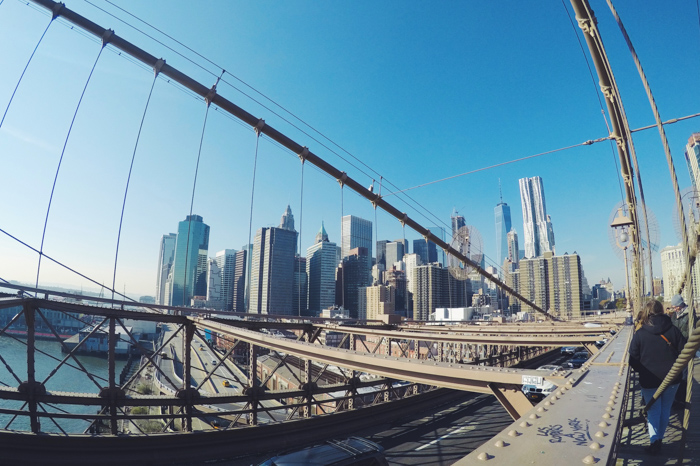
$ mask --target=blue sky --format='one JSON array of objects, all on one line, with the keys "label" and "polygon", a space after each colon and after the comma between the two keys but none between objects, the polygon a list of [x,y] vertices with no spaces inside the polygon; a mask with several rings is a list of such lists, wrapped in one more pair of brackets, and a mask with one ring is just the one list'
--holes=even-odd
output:
[{"label": "blue sky", "polygon": [[[177,1],[71,0],[66,5],[209,86],[225,68],[218,92],[367,185],[380,177],[305,127],[317,139],[353,163],[356,168],[239,91],[243,90],[301,128],[300,123],[238,80],[244,81],[314,127],[401,189],[457,174],[607,136],[594,85],[567,14],[569,3],[489,2],[305,2]],[[153,73],[107,47],[100,57],[69,138],[57,182],[44,245],[44,252],[106,285],[111,284],[119,219],[130,161]],[[608,216],[621,197],[613,150],[606,142],[527,160],[410,191],[410,196],[446,224],[454,207],[481,232],[487,257],[495,258],[494,206],[499,202],[499,179],[518,234],[523,235],[518,178],[542,176],[559,254],[578,251],[590,284],[609,276],[622,289],[625,273],[607,238]],[[4,169],[0,192],[0,228],[38,249],[53,179],[72,116],[101,44],[57,20],[51,25],[22,81],[0,132],[0,162]],[[116,281],[118,290],[137,295],[154,293],[159,240],[189,214],[194,172],[206,108],[202,101],[163,79],[157,79],[139,143],[126,204]],[[664,120],[699,113],[700,37],[696,1],[615,3],[638,51]],[[247,241],[255,133],[211,107],[205,130],[193,209],[211,226],[210,255],[223,248],[237,249]],[[287,204],[292,207],[305,251],[324,220],[331,241],[339,241],[341,194],[338,184],[309,165],[305,169],[301,218],[301,165],[295,156],[263,137],[260,142],[252,229],[277,224]],[[3,113],[25,64],[49,20],[46,13],[15,0],[0,3],[0,109]],[[659,221],[659,248],[679,242],[673,223],[673,191],[658,133],[653,129],[634,136],[648,206]],[[653,117],[631,57],[604,1],[592,1],[632,129],[653,123]],[[33,283],[36,273],[37,255],[0,234],[0,278]],[[682,151],[691,132],[700,131],[699,118],[666,127],[682,187],[690,184]],[[94,287],[44,260],[40,283]],[[375,220],[371,205],[346,189],[342,212]],[[376,226],[378,240],[403,237],[401,224],[379,211]],[[163,31],[218,65],[211,64],[121,10],[116,5]],[[424,218],[395,196],[387,198],[425,225],[437,224],[435,217]],[[121,18],[190,58],[197,66],[117,19]],[[661,275],[657,253],[654,275]],[[417,234],[407,230],[404,236],[411,241]]]}]

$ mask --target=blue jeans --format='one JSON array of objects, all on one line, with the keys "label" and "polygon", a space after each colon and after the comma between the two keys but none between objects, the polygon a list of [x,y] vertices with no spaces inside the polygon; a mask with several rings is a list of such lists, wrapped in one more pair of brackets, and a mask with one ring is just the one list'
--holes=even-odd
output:
[{"label": "blue jeans", "polygon": [[[656,401],[647,413],[648,421],[648,430],[650,438],[650,442],[653,443],[657,440],[662,440],[669,421],[670,413],[676,392],[678,388],[679,384],[675,384],[669,386]],[[641,388],[642,394],[645,402],[647,406],[658,388]]]}]

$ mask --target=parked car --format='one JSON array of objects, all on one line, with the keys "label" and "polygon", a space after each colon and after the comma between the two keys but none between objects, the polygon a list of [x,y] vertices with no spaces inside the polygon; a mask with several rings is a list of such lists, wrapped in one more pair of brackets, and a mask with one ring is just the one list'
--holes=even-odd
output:
[{"label": "parked car", "polygon": [[585,351],[582,351],[575,353],[573,357],[568,361],[567,361],[566,365],[571,368],[579,368],[587,361],[589,357],[589,353]]},{"label": "parked car", "polygon": [[273,457],[258,466],[295,466],[299,465],[314,466],[343,466],[350,465],[387,466],[383,448],[374,442],[358,437],[350,437],[343,440],[330,440],[323,444],[310,447]]}]

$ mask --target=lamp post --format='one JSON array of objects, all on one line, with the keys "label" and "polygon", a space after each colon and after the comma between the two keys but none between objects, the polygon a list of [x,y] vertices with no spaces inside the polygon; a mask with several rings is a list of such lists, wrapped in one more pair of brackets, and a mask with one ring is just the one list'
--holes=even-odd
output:
[{"label": "lamp post", "polygon": [[630,302],[629,280],[628,273],[627,258],[626,251],[630,243],[630,239],[628,230],[633,224],[632,220],[623,213],[623,208],[619,208],[617,213],[611,225],[615,237],[616,245],[623,250],[625,274],[626,280],[626,300],[628,313],[631,309]]}]

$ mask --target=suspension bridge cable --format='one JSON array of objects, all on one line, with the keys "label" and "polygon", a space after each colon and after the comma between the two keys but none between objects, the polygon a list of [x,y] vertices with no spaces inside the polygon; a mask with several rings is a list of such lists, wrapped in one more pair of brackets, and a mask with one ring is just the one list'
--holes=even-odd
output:
[{"label": "suspension bridge cable", "polygon": [[52,17],[42,34],[31,54],[10,97],[10,99],[3,114],[2,119],[0,119],[0,129],[3,124],[16,93],[29,66],[39,46],[42,42],[49,28],[53,22],[56,16],[52,16]]},{"label": "suspension bridge cable", "polygon": [[[217,76],[217,74],[209,70],[188,57],[179,52],[166,44],[126,21],[98,6],[92,2],[88,0],[83,0],[87,3],[91,5],[97,9],[110,16],[122,23],[130,27],[150,39],[186,60],[208,73],[215,77]],[[218,67],[222,70],[224,68]]]},{"label": "suspension bridge cable", "polygon": [[589,140],[581,143],[528,156],[484,167],[459,174],[428,182],[408,188],[386,194],[384,197],[386,197],[438,183],[450,180],[471,174],[491,169],[526,160],[563,151],[582,146],[589,145],[610,139],[610,136],[593,140]]},{"label": "suspension bridge cable", "polygon": [[[600,95],[598,86],[592,70],[588,56],[585,52],[582,42],[569,10],[564,0],[561,0],[562,5],[567,12],[567,16],[571,25],[579,46],[581,52],[583,56],[588,69],[591,80],[599,105],[608,134],[612,133],[610,126]],[[621,196],[621,200],[624,200],[624,192],[622,187],[621,176],[613,141],[611,139],[610,144],[612,157],[614,161],[617,178]]]},{"label": "suspension bridge cable", "polygon": [[[692,269],[696,259],[697,247],[690,247],[681,194],[669,145],[661,120],[658,108],[644,71],[635,49],[619,16],[611,1],[606,0],[608,5],[627,44],[645,89],[661,138],[672,182],[680,221],[683,250],[686,261],[685,275],[678,288],[680,294],[687,285],[690,312],[694,314],[695,301],[693,298]],[[686,349],[693,349],[687,352],[693,356],[700,346],[700,339],[689,340],[682,353],[653,396],[651,401],[644,409],[648,410],[663,392],[670,385],[690,360],[686,353]],[[651,244],[649,250],[651,254]]]},{"label": "suspension bridge cable", "polygon": [[[246,269],[252,264],[252,250],[250,240],[251,242],[252,228],[252,221],[254,201],[254,194],[257,165],[259,143],[262,126],[255,128],[256,139],[255,148],[254,163],[252,180],[250,208],[248,241],[246,245],[247,253],[247,260]],[[248,300],[246,308],[246,312],[250,312],[250,303],[252,295],[251,282],[251,278],[252,273],[247,273],[248,277],[247,292],[248,296]],[[259,121],[264,125],[264,120]]]},{"label": "suspension bridge cable", "polygon": [[[372,179],[372,176],[329,147],[325,144],[266,105],[245,92],[222,77],[221,81],[227,84],[235,90],[272,113],[322,146],[367,177]],[[227,73],[234,78],[281,109],[341,150],[357,161],[376,175],[381,177],[380,173],[322,133],[305,121],[297,116],[280,104],[231,73]],[[184,55],[136,27],[88,1],[84,0],[104,12],[160,44],[204,70],[212,74],[213,73]],[[177,43],[213,65],[223,70],[220,66],[152,25],[133,14],[106,0],[109,3]],[[434,214],[407,194],[407,198],[439,223],[445,223]],[[412,208],[420,215],[427,219],[428,217],[407,201],[401,200],[408,206]],[[395,189],[400,189],[397,185],[386,179],[389,184]]]},{"label": "suspension bridge cable", "polygon": [[[187,271],[188,265],[191,227],[196,186],[198,174],[198,170],[200,161],[204,135],[206,127],[210,106],[209,101],[207,101],[205,115],[201,133],[197,159],[194,176],[193,186],[191,200],[190,210],[188,218],[188,230],[185,255],[185,263],[183,283],[183,306],[187,305],[186,304],[187,277]],[[194,291],[194,285],[193,286],[193,293]]]},{"label": "suspension bridge cable", "polygon": [[[40,251],[4,230],[0,227],[0,233],[4,234],[32,251],[44,257],[48,260],[65,269],[79,276],[100,287],[104,287],[104,285],[66,265],[44,253],[40,253]],[[137,301],[121,293],[108,289],[110,291],[114,291],[116,295],[121,297],[128,301],[137,303]],[[1,280],[9,284],[9,282],[3,279]],[[152,310],[151,310],[153,312],[157,312]]]},{"label": "suspension bridge cable", "polygon": [[94,71],[101,55],[108,41],[103,40],[100,50],[94,62],[85,84],[78,102],[68,130],[61,153],[56,171],[48,204],[39,252],[39,256],[38,263],[35,288],[38,288],[45,236],[53,197],[60,169],[65,152],[76,117],[81,105],[84,96]]},{"label": "suspension bridge cable", "polygon": [[[344,185],[342,181],[340,182],[341,204],[341,266],[344,259],[344,255],[347,251],[344,250],[342,231],[343,233],[343,226],[344,218],[343,220],[344,212]],[[343,267],[341,277],[341,305],[344,310],[345,308],[345,282],[346,274],[347,270]]]},{"label": "suspension bridge cable", "polygon": [[[304,170],[305,164],[303,158],[301,158],[301,171],[300,194],[300,209],[299,232],[299,254],[301,257],[302,249],[302,238],[303,216],[303,202],[304,180]],[[298,302],[298,315],[301,316],[301,296],[302,286],[301,271],[297,272],[295,270],[295,274],[299,273]],[[297,257],[294,258],[295,264],[295,269],[297,265]],[[299,267],[301,267],[301,262],[299,262]],[[307,285],[308,287],[308,280]],[[308,308],[308,301],[307,306]]]},{"label": "suspension bridge cable", "polygon": [[119,247],[124,215],[130,180],[137,150],[143,126],[153,91],[158,75],[158,70],[156,70],[148,96],[146,104],[143,113],[134,147],[130,166],[127,179],[121,212],[116,246],[114,268],[112,286],[112,300],[114,300],[114,293],[116,278],[117,267]]}]

